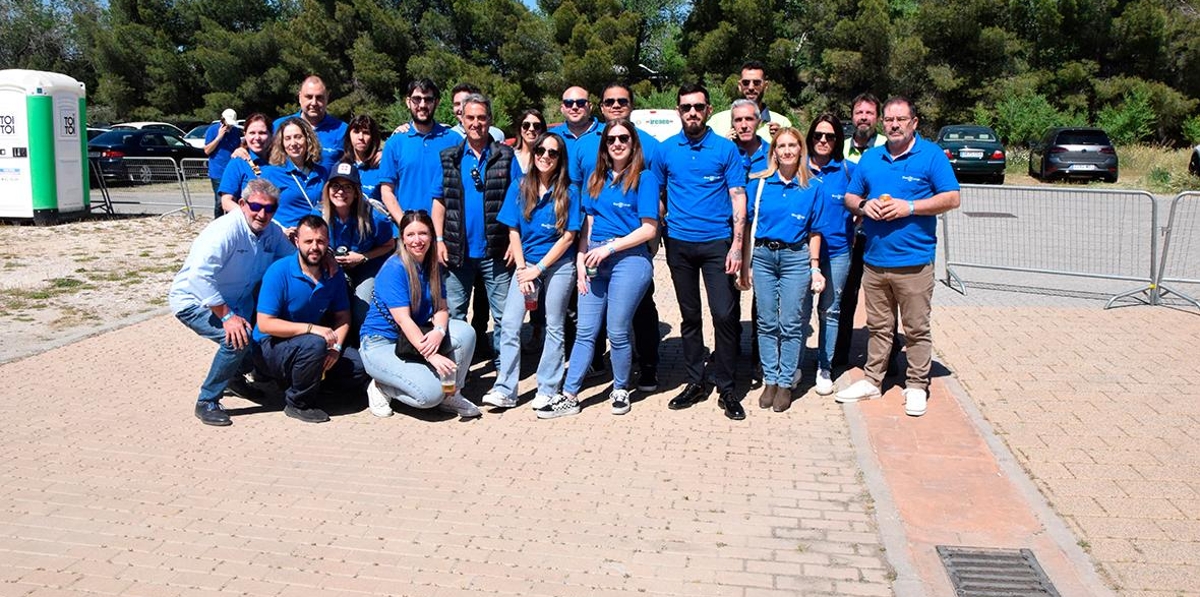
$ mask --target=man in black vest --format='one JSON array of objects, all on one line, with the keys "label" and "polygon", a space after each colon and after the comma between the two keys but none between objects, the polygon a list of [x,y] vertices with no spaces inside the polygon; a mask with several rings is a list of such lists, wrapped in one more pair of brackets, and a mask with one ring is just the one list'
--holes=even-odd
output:
[{"label": "man in black vest", "polygon": [[451,317],[465,321],[473,281],[477,273],[482,276],[493,321],[493,348],[497,356],[501,318],[510,282],[512,261],[508,251],[508,228],[496,220],[510,184],[517,182],[522,175],[519,164],[508,146],[493,141],[489,133],[492,117],[490,101],[482,95],[472,94],[464,99],[462,107],[466,138],[462,144],[441,151],[442,177],[433,189],[432,213],[440,261],[447,266],[446,294]]}]

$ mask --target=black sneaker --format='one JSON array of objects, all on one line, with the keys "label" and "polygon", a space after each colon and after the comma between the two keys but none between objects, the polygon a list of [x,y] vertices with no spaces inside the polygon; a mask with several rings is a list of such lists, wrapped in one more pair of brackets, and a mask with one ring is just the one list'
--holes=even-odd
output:
[{"label": "black sneaker", "polygon": [[658,381],[656,368],[645,366],[641,368],[637,384],[637,390],[643,392],[655,392],[658,388]]},{"label": "black sneaker", "polygon": [[263,391],[253,386],[245,380],[244,375],[238,374],[231,379],[226,388],[225,393],[237,396],[247,400],[261,404],[265,399],[265,395]]},{"label": "black sneaker", "polygon": [[553,398],[549,404],[535,411],[539,419],[550,419],[566,416],[577,415],[580,411],[578,401],[574,398],[562,394],[558,394]]},{"label": "black sneaker", "polygon": [[203,424],[214,426],[228,426],[232,424],[231,419],[218,402],[212,401],[202,401],[196,403],[195,410],[195,415]]},{"label": "black sneaker", "polygon": [[323,410],[315,408],[296,408],[291,405],[287,405],[284,410],[286,416],[308,423],[322,423],[330,420],[328,415]]}]

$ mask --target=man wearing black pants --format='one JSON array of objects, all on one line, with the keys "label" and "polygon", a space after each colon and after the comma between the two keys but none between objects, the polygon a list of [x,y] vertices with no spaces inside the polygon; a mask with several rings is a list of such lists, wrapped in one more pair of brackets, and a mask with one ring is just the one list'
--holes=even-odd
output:
[{"label": "man wearing black pants", "polygon": [[735,391],[733,375],[738,341],[738,329],[734,306],[738,298],[733,277],[740,271],[742,246],[746,232],[745,169],[736,147],[731,141],[715,134],[705,123],[711,113],[708,91],[702,85],[686,84],[679,89],[677,110],[683,123],[683,131],[663,142],[654,171],[666,188],[667,260],[681,313],[681,334],[688,385],[667,405],[676,411],[706,399],[710,390],[703,382],[705,349],[702,332],[702,315],[699,282],[704,278],[715,337],[712,364],[719,397],[718,404],[730,419],[744,420],[745,412]]}]

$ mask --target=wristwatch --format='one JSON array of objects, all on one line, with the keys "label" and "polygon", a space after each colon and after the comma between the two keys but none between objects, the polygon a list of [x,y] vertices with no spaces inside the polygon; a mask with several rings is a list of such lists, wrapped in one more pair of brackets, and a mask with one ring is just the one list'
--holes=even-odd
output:
[{"label": "wristwatch", "polygon": [[865,205],[868,203],[869,199],[864,199],[858,204],[858,209],[860,213],[865,213]]}]

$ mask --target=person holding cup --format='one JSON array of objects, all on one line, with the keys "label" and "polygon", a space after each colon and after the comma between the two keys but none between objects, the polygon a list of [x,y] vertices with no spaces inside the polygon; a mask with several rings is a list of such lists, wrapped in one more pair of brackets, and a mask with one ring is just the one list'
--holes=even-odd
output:
[{"label": "person holding cup", "polygon": [[537,372],[538,388],[534,403],[546,403],[556,393],[563,378],[564,362],[564,322],[575,276],[575,240],[581,224],[578,192],[570,184],[565,143],[560,135],[542,132],[534,141],[532,147],[533,158],[529,173],[516,184],[510,185],[504,202],[497,216],[499,222],[509,227],[509,247],[516,269],[510,285],[501,322],[499,365],[495,385],[482,398],[483,402],[501,408],[511,408],[517,405],[517,387],[520,371],[520,333],[526,311],[536,310],[539,298],[544,301],[546,317],[545,339]]}]

